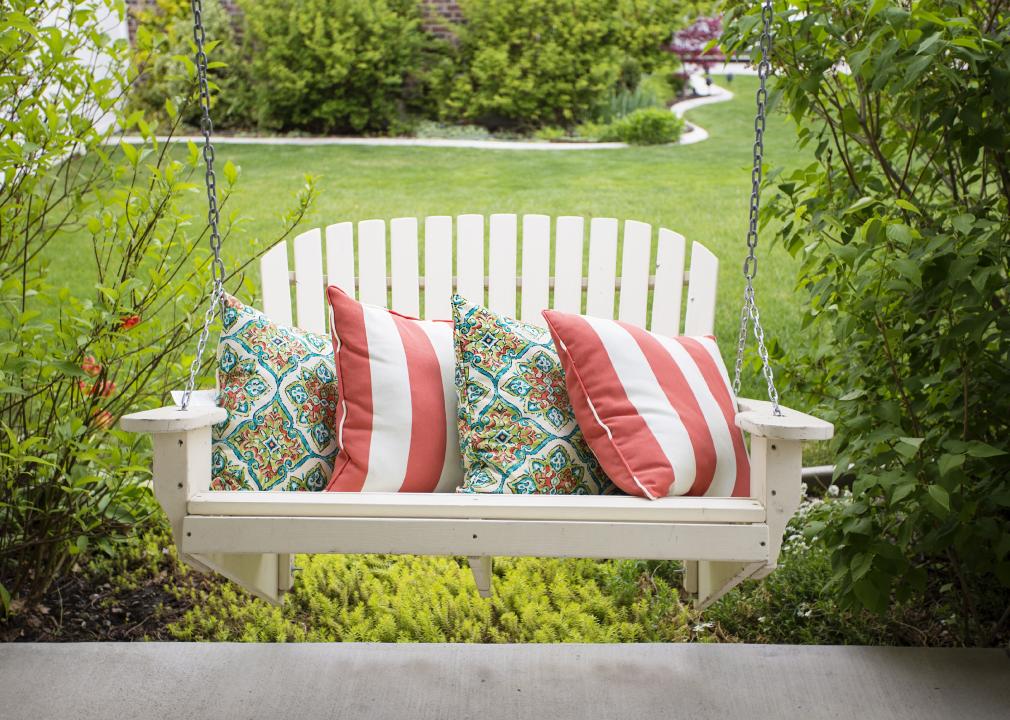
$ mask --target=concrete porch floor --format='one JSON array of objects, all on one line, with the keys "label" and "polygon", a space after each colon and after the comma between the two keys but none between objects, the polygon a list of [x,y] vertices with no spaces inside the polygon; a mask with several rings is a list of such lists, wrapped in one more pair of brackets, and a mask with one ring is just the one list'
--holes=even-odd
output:
[{"label": "concrete porch floor", "polygon": [[340,644],[263,645],[227,644],[103,644],[11,644],[0,646],[0,715],[6,720],[146,718],[283,719],[352,718],[560,720],[598,718],[782,719],[861,718],[967,719],[1010,718],[1010,659],[1004,651],[850,647],[707,645],[420,645]]}]

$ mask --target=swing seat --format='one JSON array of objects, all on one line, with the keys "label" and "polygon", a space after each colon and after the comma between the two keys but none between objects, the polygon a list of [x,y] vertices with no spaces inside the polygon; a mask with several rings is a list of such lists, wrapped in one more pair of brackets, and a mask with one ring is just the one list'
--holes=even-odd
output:
[{"label": "swing seat", "polygon": [[[752,473],[750,498],[670,497],[653,501],[629,496],[488,495],[441,493],[300,493],[211,491],[211,426],[226,419],[226,410],[211,406],[165,407],[122,417],[123,429],[154,435],[153,488],[171,523],[180,558],[200,570],[218,572],[265,600],[278,603],[291,584],[294,553],[372,553],[467,556],[481,596],[490,596],[493,556],[530,556],[682,560],[685,565],[684,588],[703,609],[746,578],[762,578],[776,568],[785,526],[800,505],[802,441],[830,439],[832,424],[787,408],[776,417],[769,402],[741,399],[735,423],[749,435]],[[453,291],[528,323],[544,325],[539,310],[549,307],[622,320],[662,334],[710,335],[714,330],[718,261],[701,243],[692,243],[689,271],[685,269],[685,239],[677,233],[638,222],[595,217],[588,222],[588,259],[584,255],[586,222],[582,217],[500,214],[426,217],[420,227],[416,217],[341,223],[302,233],[293,240],[294,271],[290,273],[287,242],[275,244],[261,259],[263,310],[274,322],[326,333],[325,285],[336,285],[363,302],[424,318],[449,319]]]}]

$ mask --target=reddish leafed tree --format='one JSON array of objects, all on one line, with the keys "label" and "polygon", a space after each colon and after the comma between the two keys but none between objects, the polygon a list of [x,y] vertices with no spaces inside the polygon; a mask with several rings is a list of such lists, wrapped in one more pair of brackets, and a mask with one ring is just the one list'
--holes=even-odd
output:
[{"label": "reddish leafed tree", "polygon": [[709,43],[719,38],[722,33],[722,17],[701,17],[688,27],[675,33],[669,46],[669,50],[677,55],[685,68],[692,66],[697,67],[707,72],[714,66],[725,62],[725,56],[716,44],[709,48]]}]

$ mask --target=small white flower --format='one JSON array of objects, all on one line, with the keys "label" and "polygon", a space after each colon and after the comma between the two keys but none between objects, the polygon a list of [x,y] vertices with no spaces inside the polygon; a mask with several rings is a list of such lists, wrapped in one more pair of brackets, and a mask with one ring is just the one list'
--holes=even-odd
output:
[{"label": "small white flower", "polygon": [[838,497],[840,493],[840,489],[837,485],[833,484],[827,488],[827,493],[832,497]]}]

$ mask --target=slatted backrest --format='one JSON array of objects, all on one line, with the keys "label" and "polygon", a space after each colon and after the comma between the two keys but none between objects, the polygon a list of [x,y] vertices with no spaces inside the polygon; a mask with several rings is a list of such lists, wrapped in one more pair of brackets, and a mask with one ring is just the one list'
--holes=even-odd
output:
[{"label": "slatted backrest", "polygon": [[327,328],[324,287],[332,283],[365,303],[391,308],[406,315],[447,320],[451,315],[450,296],[455,291],[496,311],[542,326],[541,309],[548,307],[625,321],[667,335],[702,335],[714,332],[718,259],[700,243],[692,242],[690,271],[685,271],[685,237],[665,228],[655,231],[651,225],[631,220],[621,223],[614,219],[535,215],[495,214],[427,217],[421,222],[414,218],[344,222],[305,232],[293,240],[294,271],[289,270],[288,244],[281,242],[261,257],[261,269],[264,312],[276,322],[323,334]]}]

